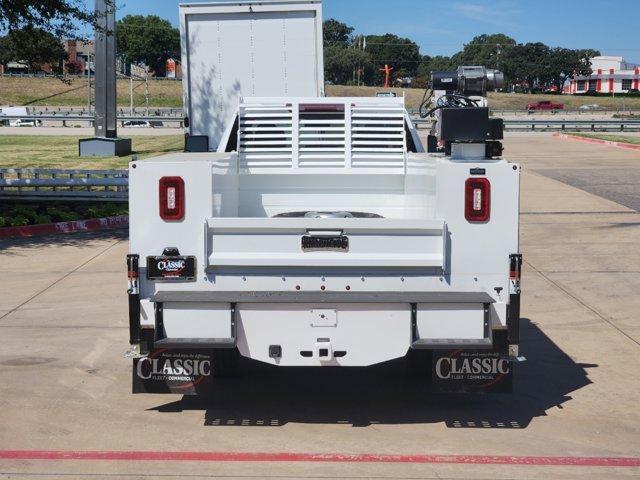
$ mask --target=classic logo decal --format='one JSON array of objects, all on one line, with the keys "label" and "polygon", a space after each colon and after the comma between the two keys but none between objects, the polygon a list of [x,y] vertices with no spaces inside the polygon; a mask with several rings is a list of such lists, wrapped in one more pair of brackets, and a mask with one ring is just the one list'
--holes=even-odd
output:
[{"label": "classic logo decal", "polygon": [[205,353],[167,350],[169,349],[161,349],[151,352],[148,356],[135,359],[133,364],[134,384],[134,393],[167,393],[171,392],[182,393],[194,393],[197,386],[205,382],[207,378],[211,376],[211,356]]},{"label": "classic logo decal", "polygon": [[179,259],[177,260],[162,260],[158,261],[157,266],[158,270],[165,273],[167,275],[179,275],[186,267],[186,261],[183,259]]},{"label": "classic logo decal", "polygon": [[452,351],[444,351],[434,354],[433,365],[433,384],[436,391],[450,392],[511,393],[513,368],[510,362],[495,351],[473,350],[454,350]]},{"label": "classic logo decal", "polygon": [[509,361],[498,358],[455,358],[443,357],[437,360],[435,367],[435,371],[437,376],[442,379],[457,378],[467,378],[492,380],[498,374],[504,375],[509,373]]}]

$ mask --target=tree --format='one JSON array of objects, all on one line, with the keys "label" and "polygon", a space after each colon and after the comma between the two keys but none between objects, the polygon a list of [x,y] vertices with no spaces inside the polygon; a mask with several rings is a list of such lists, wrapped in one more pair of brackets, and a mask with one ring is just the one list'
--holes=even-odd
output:
[{"label": "tree", "polygon": [[551,74],[551,63],[550,59],[551,53],[551,49],[543,43],[539,42],[533,43],[519,44],[512,47],[508,55],[504,60],[503,65],[504,71],[508,84],[513,85],[517,85],[526,84],[527,89],[530,93],[536,85],[542,84],[546,84]]},{"label": "tree", "polygon": [[354,83],[355,77],[358,69],[361,69],[361,78],[373,77],[374,71],[374,65],[369,54],[362,50],[354,47],[348,48],[344,48],[337,45],[331,45],[325,48],[324,55],[325,79],[335,84],[345,85]]},{"label": "tree", "polygon": [[348,46],[352,43],[352,35],[354,28],[334,19],[330,19],[323,22],[323,41],[325,47],[332,46],[338,46],[346,48]]},{"label": "tree", "polygon": [[149,16],[133,15],[128,15],[117,22],[116,31],[117,53],[124,58],[127,64],[132,62],[143,63],[152,69],[157,76],[164,76],[166,68],[166,61],[170,58],[179,58],[180,46],[180,34],[178,29],[172,26],[170,22],[154,15]]},{"label": "tree", "polygon": [[383,35],[370,35],[366,36],[366,49],[376,67],[374,78],[367,77],[367,83],[381,84],[384,75],[378,69],[382,68],[386,64],[393,68],[393,72],[394,76],[415,76],[419,65],[422,61],[422,57],[419,51],[419,46],[414,42],[407,38],[402,38],[390,33]]},{"label": "tree", "polygon": [[4,37],[0,38],[0,63],[6,63],[12,61],[25,63],[28,67],[30,73],[38,72],[44,64],[50,64],[55,72],[61,73],[61,68],[66,60],[67,55],[59,39],[54,35],[39,28],[28,26],[17,30],[12,30]]},{"label": "tree", "polygon": [[[79,22],[95,24],[95,16],[92,10],[88,10],[84,1],[80,0],[0,0],[0,31],[9,31],[18,30],[29,27],[48,32],[60,39],[71,36],[76,31]],[[108,0],[108,5],[113,6],[113,0]]]},{"label": "tree", "polygon": [[452,65],[451,57],[443,56],[436,56],[432,57],[425,55],[419,65],[417,72],[418,76],[430,79],[431,75],[431,72],[438,71],[445,71],[457,68]]},{"label": "tree", "polygon": [[504,34],[483,34],[475,37],[467,44],[465,44],[463,50],[454,56],[454,62],[457,63],[456,67],[461,65],[480,66],[493,69],[503,69],[503,60],[509,56],[511,50],[516,43],[514,39]]},{"label": "tree", "polygon": [[598,51],[590,49],[569,49],[558,47],[551,50],[549,58],[549,75],[547,79],[547,84],[556,87],[556,92],[561,94],[565,83],[576,75],[590,75],[592,72],[590,59],[600,54]]}]

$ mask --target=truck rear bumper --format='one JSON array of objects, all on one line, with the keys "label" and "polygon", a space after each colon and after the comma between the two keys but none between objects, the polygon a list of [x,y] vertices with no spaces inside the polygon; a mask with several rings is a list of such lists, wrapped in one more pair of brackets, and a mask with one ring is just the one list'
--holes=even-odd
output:
[{"label": "truck rear bumper", "polygon": [[[152,348],[196,349],[237,348],[243,356],[270,364],[284,366],[367,366],[405,356],[409,349],[443,350],[456,348],[471,349],[491,349],[493,344],[490,312],[492,299],[489,295],[476,292],[468,295],[435,293],[418,296],[422,301],[393,301],[361,302],[326,301],[330,294],[322,294],[323,301],[285,302],[280,297],[270,302],[172,301],[173,296],[165,293],[154,304],[154,312],[146,312],[146,317],[155,316]],[[204,296],[192,294],[195,300]],[[373,294],[367,294],[364,298],[369,299]],[[405,300],[416,297],[400,297]],[[179,297],[184,300],[184,292]]]}]

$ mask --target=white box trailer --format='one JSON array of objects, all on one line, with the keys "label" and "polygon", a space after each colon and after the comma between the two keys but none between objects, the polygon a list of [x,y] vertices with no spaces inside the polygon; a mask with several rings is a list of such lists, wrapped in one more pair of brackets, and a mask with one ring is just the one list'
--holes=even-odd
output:
[{"label": "white box trailer", "polygon": [[[485,144],[454,144],[451,154],[427,153],[405,109],[404,98],[325,98],[321,96],[282,96],[282,81],[263,97],[248,96],[244,82],[235,106],[225,106],[228,117],[216,152],[184,152],[130,163],[130,253],[127,257],[134,393],[201,393],[212,384],[211,377],[232,372],[240,356],[278,366],[368,366],[405,357],[424,369],[433,368],[433,385],[446,391],[510,391],[512,361],[518,352],[520,254],[518,248],[519,167],[500,158],[485,158]],[[316,27],[319,3],[294,1],[182,6],[183,37],[198,21],[199,38],[226,28],[216,9],[229,5],[245,12],[230,14],[229,21],[241,29],[255,21],[257,7],[277,7],[280,13],[312,5]],[[186,97],[190,111],[192,132],[221,132],[210,124],[220,100],[231,102],[231,96],[195,97],[192,90]],[[194,48],[191,38],[187,69],[192,87],[208,81],[203,69],[195,78],[193,65],[211,61],[209,48]],[[309,90],[320,88],[316,60],[307,64]],[[266,51],[280,57],[280,38]],[[249,62],[245,46],[232,52]],[[317,42],[317,34],[308,37],[306,47]],[[208,78],[215,92],[216,75]],[[275,75],[265,66],[264,74]]]},{"label": "white box trailer", "polygon": [[188,135],[194,138],[192,144],[198,150],[215,150],[230,120],[235,114],[240,96],[318,97],[324,95],[324,77],[322,31],[322,6],[319,0],[288,0],[284,1],[191,3],[179,5],[182,42],[184,108],[187,116],[186,127]]}]

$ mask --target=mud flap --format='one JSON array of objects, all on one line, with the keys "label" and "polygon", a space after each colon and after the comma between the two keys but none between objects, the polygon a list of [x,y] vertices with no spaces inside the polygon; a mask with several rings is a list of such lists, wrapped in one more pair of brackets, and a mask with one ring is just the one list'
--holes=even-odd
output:
[{"label": "mud flap", "polygon": [[512,393],[513,365],[506,356],[507,350],[506,331],[493,331],[494,345],[493,350],[461,350],[463,349],[434,351],[432,369],[432,388],[434,392],[441,393]]},{"label": "mud flap", "polygon": [[146,393],[196,395],[205,393],[210,390],[212,381],[212,351],[207,351],[164,349],[155,349],[145,356],[133,359],[132,368],[132,393]]}]

